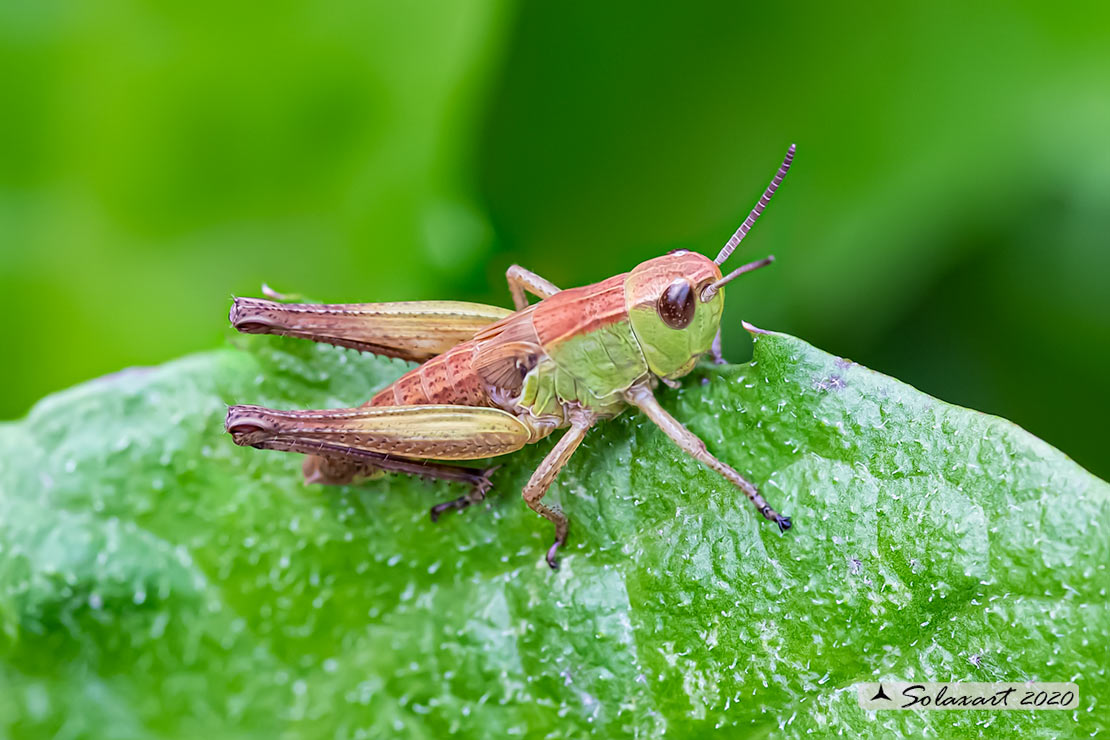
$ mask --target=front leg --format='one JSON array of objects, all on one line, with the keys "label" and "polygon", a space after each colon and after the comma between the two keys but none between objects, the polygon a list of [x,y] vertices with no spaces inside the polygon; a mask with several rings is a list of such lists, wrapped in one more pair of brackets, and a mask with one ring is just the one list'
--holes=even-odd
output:
[{"label": "front leg", "polygon": [[713,363],[717,365],[722,365],[727,363],[723,356],[722,347],[722,341],[721,330],[719,327],[712,343],[710,351],[710,355]]},{"label": "front leg", "polygon": [[523,498],[530,508],[551,522],[555,528],[555,539],[546,555],[546,561],[553,570],[559,568],[555,553],[566,541],[568,526],[568,518],[562,512],[544,505],[541,501],[559,472],[577,448],[596,419],[592,414],[581,412],[572,418],[571,427],[548,454],[534,472],[523,490]]},{"label": "front leg", "polygon": [[516,310],[521,310],[529,305],[526,293],[530,293],[542,299],[549,297],[561,291],[559,288],[549,281],[536,274],[518,265],[511,265],[506,272],[506,278]]},{"label": "front leg", "polygon": [[747,497],[765,518],[776,523],[782,532],[792,527],[790,518],[778,514],[764,499],[755,486],[728,465],[718,460],[708,452],[705,444],[665,410],[654,397],[649,388],[645,386],[635,386],[626,393],[627,400],[639,408],[669,437],[684,451],[695,459],[719,473],[743,491]]}]

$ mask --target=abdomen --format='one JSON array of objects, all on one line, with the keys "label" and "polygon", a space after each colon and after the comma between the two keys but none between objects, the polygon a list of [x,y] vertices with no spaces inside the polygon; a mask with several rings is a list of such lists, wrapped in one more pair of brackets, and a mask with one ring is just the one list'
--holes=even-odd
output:
[{"label": "abdomen", "polygon": [[379,407],[439,404],[473,406],[492,406],[481,378],[473,371],[472,360],[477,348],[472,340],[454,347],[410,371],[375,395],[367,405]]}]

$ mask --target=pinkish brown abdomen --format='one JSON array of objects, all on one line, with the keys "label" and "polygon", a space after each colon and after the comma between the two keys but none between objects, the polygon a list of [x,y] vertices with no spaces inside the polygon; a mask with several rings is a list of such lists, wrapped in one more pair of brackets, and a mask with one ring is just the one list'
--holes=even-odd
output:
[{"label": "pinkish brown abdomen", "polygon": [[472,357],[478,349],[472,340],[456,346],[413,369],[372,397],[367,406],[404,406],[438,404],[477,406],[492,406],[482,380],[472,369]]}]

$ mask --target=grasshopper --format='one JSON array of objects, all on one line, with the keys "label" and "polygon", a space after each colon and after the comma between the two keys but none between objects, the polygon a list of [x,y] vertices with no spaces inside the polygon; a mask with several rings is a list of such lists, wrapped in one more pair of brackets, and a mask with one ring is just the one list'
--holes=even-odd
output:
[{"label": "grasshopper", "polygon": [[[231,326],[243,333],[294,336],[421,363],[357,408],[318,410],[275,410],[246,404],[229,407],[225,427],[237,445],[307,454],[303,468],[305,482],[338,485],[356,483],[386,473],[405,473],[469,484],[467,494],[431,508],[433,522],[446,511],[460,511],[485,499],[494,468],[478,469],[452,463],[510,454],[563,428],[567,430],[535,470],[522,491],[527,506],[554,525],[555,540],[545,555],[550,568],[558,568],[557,551],[567,540],[567,515],[542,503],[546,492],[595,422],[619,415],[629,404],[638,408],[686,453],[718,473],[741,490],[763,516],[785,531],[792,521],[773,510],[753,484],[707,451],[706,445],[663,408],[652,394],[659,382],[675,387],[706,353],[721,364],[720,329],[725,285],[738,276],[769,264],[774,256],[744,265],[723,276],[721,268],[766,207],[792,163],[796,147],[791,145],[778,171],[752,211],[714,259],[679,249],[598,283],[565,290],[514,264],[505,274],[516,311],[472,303],[444,301],[356,304],[297,304],[236,297],[230,312]],[[530,305],[527,293],[541,299]]]}]

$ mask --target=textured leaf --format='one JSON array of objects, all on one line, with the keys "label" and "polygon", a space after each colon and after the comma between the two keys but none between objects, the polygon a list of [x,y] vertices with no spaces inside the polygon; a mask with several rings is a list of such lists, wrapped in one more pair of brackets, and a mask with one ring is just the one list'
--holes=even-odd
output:
[{"label": "textured leaf", "polygon": [[[734,489],[683,456],[641,417],[629,413],[592,432],[550,494],[572,517],[571,541],[558,574],[542,564],[551,529],[520,502],[519,488],[551,442],[517,453],[497,474],[490,504],[430,524],[428,506],[459,493],[449,485],[397,477],[337,490],[302,485],[297,456],[234,447],[221,428],[226,403],[251,401],[286,408],[356,404],[407,367],[397,362],[271,337],[86,384],[42,401],[24,421],[0,427],[0,726],[15,737],[233,737],[502,736],[562,737],[700,733],[721,726],[759,735],[1074,736],[1107,731],[1110,559],[1110,489],[1059,452],[1006,421],[952,406],[789,336],[758,333],[752,364],[698,370],[680,391],[661,391],[663,402],[717,453],[760,484],[767,498],[796,522],[786,535],[760,520]],[[866,713],[857,707],[852,683],[880,678],[927,680],[1073,680],[1081,687],[1078,712]]]}]

